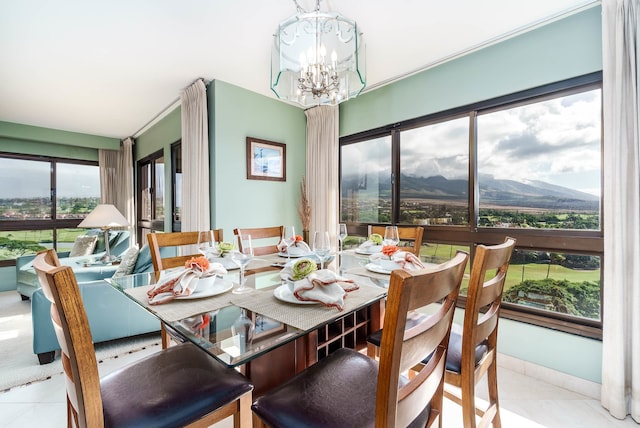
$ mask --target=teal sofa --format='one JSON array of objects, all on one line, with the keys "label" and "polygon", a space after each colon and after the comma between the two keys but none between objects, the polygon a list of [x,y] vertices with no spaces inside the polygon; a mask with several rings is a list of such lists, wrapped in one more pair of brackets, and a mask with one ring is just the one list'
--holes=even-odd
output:
[{"label": "teal sofa", "polygon": [[[86,281],[79,280],[78,284],[89,322],[94,343],[104,342],[116,339],[159,331],[160,327],[160,321],[144,309],[102,279]],[[31,294],[31,310],[33,330],[33,351],[38,357],[40,364],[45,364],[54,361],[56,353],[60,348],[50,316],[50,304],[40,287]],[[149,249],[146,244],[140,251],[134,268],[133,273],[152,272],[153,268]],[[77,278],[82,276],[77,274]]]},{"label": "teal sofa", "polygon": [[[98,259],[105,254],[104,233],[100,230],[94,229],[87,232],[87,235],[96,234],[98,238],[94,252],[91,256],[85,256],[70,258],[68,256],[69,252],[58,252],[58,257],[63,265],[71,266],[79,283],[109,278],[114,274],[118,267],[117,265],[101,265],[85,266],[90,261]],[[27,300],[32,297],[33,293],[40,287],[36,274],[32,266],[32,262],[36,255],[27,255],[16,258],[16,288],[22,299]],[[116,256],[120,256],[124,254],[129,247],[129,232],[125,231],[109,231],[110,254]]]}]

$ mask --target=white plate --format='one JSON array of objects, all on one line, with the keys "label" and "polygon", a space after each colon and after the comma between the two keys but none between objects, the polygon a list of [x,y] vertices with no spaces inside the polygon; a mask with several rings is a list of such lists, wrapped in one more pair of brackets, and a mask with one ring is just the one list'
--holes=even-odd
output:
[{"label": "white plate", "polygon": [[377,273],[386,274],[391,274],[391,271],[387,270],[383,268],[379,265],[374,263],[369,263],[365,265],[365,268],[370,271]]},{"label": "white plate", "polygon": [[297,299],[293,294],[287,285],[282,285],[274,290],[274,295],[277,299],[289,303],[306,305],[304,304],[318,304],[318,302],[310,301],[302,301]]},{"label": "white plate", "polygon": [[219,258],[215,258],[211,259],[211,262],[215,263],[219,263],[223,265],[224,268],[228,270],[232,270],[239,269],[239,266],[229,258],[223,258],[217,257]]},{"label": "white plate", "polygon": [[381,250],[382,246],[378,246],[380,247],[373,250],[367,250],[358,248],[354,251],[358,254],[366,255],[370,255],[375,254],[381,252]]},{"label": "white plate", "polygon": [[281,257],[301,258],[302,257],[311,257],[315,255],[313,253],[301,254],[290,254],[290,255],[285,252],[280,252],[277,254]]},{"label": "white plate", "polygon": [[176,299],[196,299],[214,296],[228,291],[233,288],[234,284],[232,281],[223,279],[214,276],[200,279],[197,288],[191,295],[176,297]]}]

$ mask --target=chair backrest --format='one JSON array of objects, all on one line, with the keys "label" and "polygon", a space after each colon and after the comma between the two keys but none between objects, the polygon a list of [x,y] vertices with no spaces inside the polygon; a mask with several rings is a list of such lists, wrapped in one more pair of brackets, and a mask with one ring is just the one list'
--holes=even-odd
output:
[{"label": "chair backrest", "polygon": [[[424,228],[420,226],[397,226],[398,230],[398,234],[401,241],[409,241],[413,243],[413,247],[407,247],[406,250],[413,252],[416,256],[420,257],[420,250],[422,243]],[[368,234],[370,235],[375,233],[384,236],[386,226],[377,226],[369,225],[368,230]]]},{"label": "chair backrest", "polygon": [[515,246],[516,240],[510,237],[506,237],[504,243],[492,246],[478,245],[475,250],[470,276],[465,308],[462,337],[462,349],[461,370],[473,373],[476,364],[475,359],[475,352],[477,345],[486,342],[488,359],[495,358],[497,342],[498,323],[503,291],[512,252]]},{"label": "chair backrest", "polygon": [[[441,417],[446,355],[455,306],[468,258],[468,253],[460,251],[451,260],[435,268],[409,272],[402,270],[393,271],[390,278],[380,352],[380,359],[376,403],[376,426],[407,426],[419,416],[427,422],[428,427]],[[405,330],[408,314],[412,311],[442,300],[440,308],[431,316],[425,317],[413,327]],[[433,354],[428,364],[411,380],[401,380],[401,374],[421,362],[425,356]],[[430,411],[428,415],[423,415],[425,410],[430,403]]]},{"label": "chair backrest", "polygon": [[99,373],[89,324],[72,267],[61,266],[54,250],[47,250],[38,253],[35,258],[33,264],[45,296],[51,303],[51,315],[55,332],[62,349],[61,356],[66,380],[67,398],[70,413],[69,417],[74,419],[75,426],[84,427],[102,427],[104,423]]},{"label": "chair backrest", "polygon": [[254,255],[259,256],[269,254],[277,253],[278,251],[277,245],[283,237],[284,231],[284,226],[273,226],[275,227],[252,228],[238,228],[234,229],[234,235],[241,237],[239,245],[242,251],[242,238],[250,234]]},{"label": "chair backrest", "polygon": [[[191,246],[195,246],[198,242],[199,231],[193,231],[191,232],[150,233],[146,237],[147,239],[155,272],[175,267],[184,266],[185,262],[193,257],[203,255],[199,253],[182,254],[169,257],[163,257],[159,248],[170,247],[175,247],[177,251],[178,247]],[[215,229],[213,232],[215,241],[220,242],[223,240],[223,233],[221,229]],[[193,248],[188,248],[189,253],[193,251]]]}]

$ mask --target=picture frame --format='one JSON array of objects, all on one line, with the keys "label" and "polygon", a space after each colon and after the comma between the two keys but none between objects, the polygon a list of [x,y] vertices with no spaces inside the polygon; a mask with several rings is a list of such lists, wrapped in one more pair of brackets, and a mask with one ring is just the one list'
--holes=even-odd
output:
[{"label": "picture frame", "polygon": [[251,137],[246,137],[246,155],[247,179],[275,181],[286,181],[286,145],[284,144]]}]

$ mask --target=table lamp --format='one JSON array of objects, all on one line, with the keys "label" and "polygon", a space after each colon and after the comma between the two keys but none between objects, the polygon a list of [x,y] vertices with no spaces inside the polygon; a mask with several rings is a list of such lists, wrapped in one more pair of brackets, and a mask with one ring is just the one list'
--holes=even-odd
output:
[{"label": "table lamp", "polygon": [[130,222],[122,215],[114,205],[108,204],[99,204],[77,227],[90,228],[99,228],[103,230],[105,243],[105,255],[99,260],[104,263],[111,263],[117,260],[117,257],[111,255],[110,252],[108,232],[111,228],[120,227],[128,227]]}]

